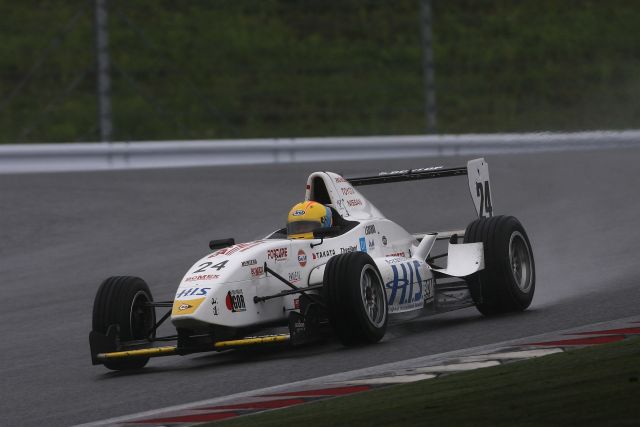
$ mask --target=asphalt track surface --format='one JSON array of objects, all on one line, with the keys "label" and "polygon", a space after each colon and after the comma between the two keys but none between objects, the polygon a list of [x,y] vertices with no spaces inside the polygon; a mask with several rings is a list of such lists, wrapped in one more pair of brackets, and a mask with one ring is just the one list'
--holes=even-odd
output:
[{"label": "asphalt track surface", "polygon": [[[472,308],[391,326],[381,344],[348,350],[333,342],[292,350],[198,355],[152,359],[147,368],[135,373],[114,373],[90,364],[88,341],[93,299],[99,283],[109,275],[139,275],[149,282],[155,299],[171,299],[181,275],[206,252],[209,239],[235,236],[236,241],[250,240],[283,225],[289,207],[303,198],[306,175],[315,170],[331,170],[351,176],[398,168],[464,164],[467,158],[421,159],[358,162],[73,173],[5,175],[0,177],[0,322],[3,337],[0,341],[1,376],[0,425],[70,425],[276,385],[421,356],[511,339],[639,314],[640,293],[640,228],[640,149],[524,155],[488,155],[495,213],[515,214],[524,224],[532,241],[537,266],[537,291],[531,309],[523,313],[488,319]],[[363,193],[388,216],[412,231],[463,228],[474,216],[465,178],[455,178],[362,188]]]}]

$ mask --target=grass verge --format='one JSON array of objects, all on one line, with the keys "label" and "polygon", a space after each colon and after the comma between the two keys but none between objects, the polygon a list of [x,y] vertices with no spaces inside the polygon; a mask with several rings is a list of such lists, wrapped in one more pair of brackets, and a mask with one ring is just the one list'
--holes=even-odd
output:
[{"label": "grass verge", "polygon": [[470,426],[486,425],[497,426],[611,426],[638,425],[640,421],[640,339],[636,338],[613,344],[587,348],[530,360],[367,392],[347,397],[316,402],[288,409],[263,413],[215,424],[220,427],[229,427],[238,425],[265,426],[302,425],[306,427],[334,425],[366,426],[377,425],[405,425]]}]

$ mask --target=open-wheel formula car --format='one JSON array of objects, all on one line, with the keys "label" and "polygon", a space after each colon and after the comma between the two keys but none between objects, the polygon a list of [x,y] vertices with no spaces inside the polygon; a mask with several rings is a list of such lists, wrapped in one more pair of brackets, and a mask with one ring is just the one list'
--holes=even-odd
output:
[{"label": "open-wheel formula car", "polygon": [[[110,277],[101,284],[95,298],[90,342],[92,362],[114,370],[136,369],[145,366],[150,357],[217,351],[246,346],[279,343],[302,344],[334,333],[344,345],[371,344],[383,339],[390,316],[413,311],[434,314],[475,305],[483,315],[525,310],[530,304],[535,290],[535,270],[532,249],[523,225],[513,216],[493,216],[488,166],[484,159],[470,160],[466,167],[445,168],[441,166],[381,173],[375,176],[346,178],[331,172],[313,172],[307,180],[305,201],[318,203],[330,210],[332,225],[313,230],[309,239],[291,239],[286,228],[276,230],[261,240],[236,244],[233,239],[214,240],[209,243],[212,251],[190,267],[180,283],[173,301],[155,302],[144,279],[127,276]],[[478,217],[463,230],[412,234],[386,217],[355,188],[361,186],[457,176],[467,175],[469,187]],[[156,337],[158,326],[170,318],[176,329],[175,336]],[[436,240],[449,240],[446,253],[430,254]],[[276,325],[289,328],[288,334],[264,334]],[[168,312],[157,319],[156,310],[166,306]],[[174,345],[159,345],[168,341],[175,341]],[[304,213],[304,208],[292,214]]]}]

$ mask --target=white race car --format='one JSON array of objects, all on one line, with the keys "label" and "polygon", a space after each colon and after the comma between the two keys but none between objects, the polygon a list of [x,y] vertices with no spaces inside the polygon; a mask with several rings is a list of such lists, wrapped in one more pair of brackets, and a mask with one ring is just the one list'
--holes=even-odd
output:
[{"label": "white race car", "polygon": [[[286,228],[277,230],[260,240],[236,244],[232,238],[209,242],[212,252],[196,262],[186,273],[179,285],[173,301],[154,302],[148,286],[143,279],[128,276],[110,277],[101,284],[95,297],[90,345],[93,364],[102,364],[112,370],[137,369],[143,367],[151,357],[221,350],[250,345],[279,343],[302,344],[334,333],[345,346],[374,343],[384,338],[389,316],[415,311],[432,314],[475,305],[484,315],[523,310],[530,305],[535,290],[535,270],[532,249],[524,227],[513,216],[493,216],[488,166],[484,159],[468,161],[467,167],[447,168],[441,166],[381,173],[373,177],[346,178],[331,172],[313,172],[307,180],[305,200],[318,202],[332,209],[333,226],[314,231],[312,239],[288,239]],[[388,219],[355,188],[359,186],[455,176],[468,175],[469,186],[478,217],[463,230],[412,234]],[[169,316],[177,331],[175,335],[158,338],[155,331]],[[432,256],[431,251],[438,239],[449,239],[447,252]],[[275,326],[288,326],[288,333],[264,334]],[[167,307],[169,311],[156,321],[156,308]],[[176,345],[160,346],[156,343],[174,340]],[[438,266],[446,258],[446,267]]]}]

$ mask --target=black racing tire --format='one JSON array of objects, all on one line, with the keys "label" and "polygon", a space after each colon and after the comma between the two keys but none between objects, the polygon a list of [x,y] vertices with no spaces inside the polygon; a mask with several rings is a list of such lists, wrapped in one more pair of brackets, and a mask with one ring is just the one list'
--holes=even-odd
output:
[{"label": "black racing tire", "polygon": [[382,339],[386,331],[388,319],[388,309],[385,288],[379,270],[371,257],[363,252],[353,252],[332,257],[326,265],[323,278],[323,289],[331,326],[343,345],[350,346],[376,343]]},{"label": "black racing tire", "polygon": [[471,293],[477,308],[484,315],[489,316],[509,312],[524,311],[531,303],[535,290],[535,266],[532,248],[526,232],[521,223],[514,216],[496,216],[488,218],[478,218],[466,227],[464,239],[464,243],[482,242],[484,247],[484,269],[470,277],[468,280],[472,289]]},{"label": "black racing tire", "polygon": [[[121,341],[142,340],[149,338],[149,332],[155,324],[155,311],[153,307],[145,306],[145,303],[153,301],[151,293],[146,282],[142,278],[127,276],[108,277],[99,287],[94,301],[92,327],[94,331],[105,334],[110,325],[117,325],[119,329],[119,337]],[[145,366],[150,358],[143,357],[119,360],[105,361],[104,366],[112,370],[124,370],[139,369]]]}]

